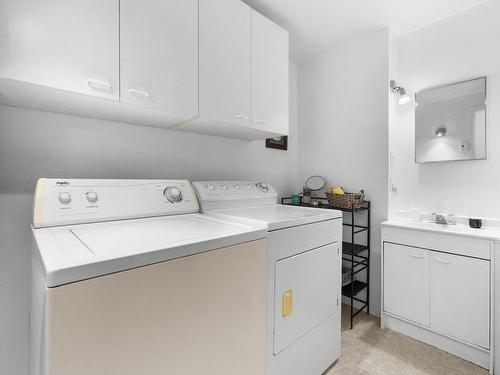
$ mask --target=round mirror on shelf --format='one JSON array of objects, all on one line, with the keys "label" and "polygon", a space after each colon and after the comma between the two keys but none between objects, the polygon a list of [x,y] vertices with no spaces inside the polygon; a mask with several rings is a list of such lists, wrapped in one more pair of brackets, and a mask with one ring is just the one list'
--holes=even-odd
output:
[{"label": "round mirror on shelf", "polygon": [[316,175],[308,178],[305,183],[305,186],[312,191],[318,191],[324,188],[326,184],[326,181],[322,176]]}]

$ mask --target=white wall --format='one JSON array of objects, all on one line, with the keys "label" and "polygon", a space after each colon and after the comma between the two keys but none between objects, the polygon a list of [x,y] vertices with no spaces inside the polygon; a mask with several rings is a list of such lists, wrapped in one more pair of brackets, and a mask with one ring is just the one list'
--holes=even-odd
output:
[{"label": "white wall", "polygon": [[28,306],[30,281],[29,274],[30,265],[29,256],[29,248],[31,244],[29,233],[31,202],[31,195],[12,194],[8,195],[0,195],[0,375],[25,375],[27,371],[27,363],[26,359],[28,338]]},{"label": "white wall", "polygon": [[297,67],[291,63],[290,72],[290,131],[288,151],[266,149],[263,141],[249,142],[104,121],[92,119],[0,106],[0,375],[27,375],[28,336],[29,258],[31,210],[32,194],[37,177],[124,178],[188,178],[192,180],[213,179],[244,179],[269,181],[282,196],[297,190]]},{"label": "white wall", "polygon": [[371,298],[372,312],[378,313],[380,306],[380,222],[387,218],[388,164],[388,106],[389,34],[388,30],[382,30],[354,42],[338,46],[329,52],[299,66],[299,182],[304,181],[309,175],[318,174],[326,177],[330,186],[339,185],[350,191],[366,190],[368,199],[373,201],[372,220]]},{"label": "white wall", "polygon": [[390,204],[390,216],[395,215],[399,209],[405,210],[412,206],[415,200],[420,208],[428,212],[452,213],[468,216],[491,217],[500,217],[500,201],[497,196],[500,189],[500,96],[500,24],[497,19],[500,14],[500,1],[491,1],[479,6],[398,38],[397,54],[398,68],[391,71],[391,77],[407,89],[410,95],[424,88],[487,75],[487,161],[466,161],[414,164],[414,101],[409,105],[395,107],[394,120],[390,123],[391,179],[397,189],[397,193],[391,193]]},{"label": "white wall", "polygon": [[289,151],[266,149],[264,141],[249,142],[226,138],[172,131],[157,128],[132,125],[86,118],[0,106],[0,193],[31,193],[38,177],[97,178],[187,178],[192,180],[205,179],[260,179],[268,181],[282,194],[289,193],[294,188],[297,159],[296,68],[293,63],[290,68],[291,78]]}]

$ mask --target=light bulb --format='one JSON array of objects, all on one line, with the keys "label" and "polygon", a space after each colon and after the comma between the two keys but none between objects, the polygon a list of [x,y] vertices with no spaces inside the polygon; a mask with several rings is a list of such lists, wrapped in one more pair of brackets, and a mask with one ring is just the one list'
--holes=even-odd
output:
[{"label": "light bulb", "polygon": [[399,105],[404,105],[410,102],[410,98],[409,95],[405,94],[407,95],[403,95],[399,97],[398,101]]},{"label": "light bulb", "polygon": [[435,133],[437,137],[443,137],[446,133],[447,132],[446,128],[442,127],[444,128],[438,128]]}]

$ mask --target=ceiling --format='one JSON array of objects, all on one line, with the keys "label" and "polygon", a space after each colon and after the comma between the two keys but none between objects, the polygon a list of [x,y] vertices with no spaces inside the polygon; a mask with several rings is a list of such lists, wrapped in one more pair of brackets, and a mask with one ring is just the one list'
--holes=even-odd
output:
[{"label": "ceiling", "polygon": [[308,59],[331,46],[386,27],[391,27],[397,35],[405,34],[418,28],[485,2],[489,0],[243,0],[247,3],[285,28],[290,32],[291,59],[298,63]]}]

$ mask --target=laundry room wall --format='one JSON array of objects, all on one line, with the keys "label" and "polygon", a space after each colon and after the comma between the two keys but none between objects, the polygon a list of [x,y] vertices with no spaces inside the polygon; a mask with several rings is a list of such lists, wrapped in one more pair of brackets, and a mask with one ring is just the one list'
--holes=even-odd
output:
[{"label": "laundry room wall", "polygon": [[329,186],[341,186],[348,191],[366,190],[367,198],[372,200],[371,263],[371,312],[378,315],[380,310],[380,222],[387,218],[388,164],[388,139],[389,31],[385,29],[334,47],[329,51],[309,61],[299,65],[298,101],[299,105],[299,182],[305,181],[308,176],[318,174],[323,176],[327,179]]},{"label": "laundry room wall", "polygon": [[27,362],[28,350],[28,333],[30,277],[29,271],[30,263],[30,251],[31,241],[29,229],[30,222],[31,196],[24,194],[0,194],[0,338],[0,374],[11,375],[26,375],[28,370]]},{"label": "laundry room wall", "polygon": [[500,189],[500,126],[500,24],[497,19],[500,12],[500,1],[488,1],[480,5],[402,36],[397,41],[397,70],[392,76],[412,96],[422,89],[483,76],[487,76],[487,160],[469,161],[441,162],[418,164],[414,162],[415,142],[414,100],[408,105],[395,107],[395,112],[390,125],[390,144],[391,158],[390,177],[394,188],[390,196],[390,215],[395,216],[399,210],[407,210],[415,204],[425,212],[453,213],[458,215],[499,218],[500,214],[500,204],[497,196]]},{"label": "laundry room wall", "polygon": [[156,178],[175,179],[186,178],[193,180],[215,179],[258,180],[267,181],[275,187],[281,196],[297,190],[297,67],[291,62],[290,69],[290,131],[288,151],[266,149],[264,141],[251,142],[112,122],[73,116],[0,106],[0,338],[0,375],[26,375],[28,354],[29,274],[29,248],[31,244],[30,230],[32,197],[37,177],[93,178]]}]

